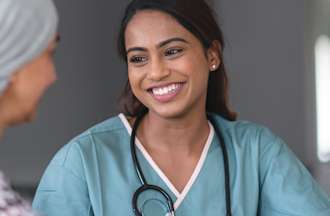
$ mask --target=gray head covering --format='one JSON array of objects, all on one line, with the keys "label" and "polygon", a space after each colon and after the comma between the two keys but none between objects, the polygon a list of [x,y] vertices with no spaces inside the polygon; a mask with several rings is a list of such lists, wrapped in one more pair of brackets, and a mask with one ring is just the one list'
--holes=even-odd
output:
[{"label": "gray head covering", "polygon": [[57,12],[52,0],[0,0],[0,95],[6,87],[10,76],[21,67],[41,54],[48,46],[48,45],[55,35],[57,30],[58,18]]}]

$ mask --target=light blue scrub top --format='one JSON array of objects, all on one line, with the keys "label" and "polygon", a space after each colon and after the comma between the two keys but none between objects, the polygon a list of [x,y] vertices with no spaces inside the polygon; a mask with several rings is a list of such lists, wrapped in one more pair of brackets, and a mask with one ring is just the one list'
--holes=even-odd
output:
[{"label": "light blue scrub top", "polygon": [[[93,127],[74,139],[60,150],[51,161],[42,178],[32,206],[43,215],[53,216],[134,216],[131,203],[134,191],[141,185],[135,171],[130,152],[130,135],[131,129],[126,118],[122,114],[116,117],[111,118]],[[231,199],[232,216],[330,216],[330,200],[328,196],[318,185],[303,165],[281,139],[273,134],[266,128],[244,121],[237,121],[231,122],[217,116],[217,125],[222,131],[229,156]],[[175,203],[176,216],[225,216],[225,196],[223,159],[218,139],[212,128],[200,160],[188,184],[182,192],[178,192],[145,150],[140,142],[137,142],[138,148],[138,157],[148,183],[160,186],[169,193]],[[156,193],[146,191],[139,200],[139,205],[145,216],[165,216],[166,211],[165,201]]]}]

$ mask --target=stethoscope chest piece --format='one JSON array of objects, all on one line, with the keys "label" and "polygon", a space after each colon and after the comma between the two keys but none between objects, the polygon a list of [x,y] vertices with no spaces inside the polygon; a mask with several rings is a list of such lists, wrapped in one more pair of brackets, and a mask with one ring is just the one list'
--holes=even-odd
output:
[{"label": "stethoscope chest piece", "polygon": [[[169,213],[165,216],[175,216],[174,211],[174,206],[173,202],[171,198],[162,188],[155,185],[153,185],[145,184],[138,188],[133,195],[132,202],[133,209],[136,216],[164,216],[166,212],[167,213]],[[139,208],[138,203],[142,203],[138,200],[143,198],[144,193],[148,197],[148,193],[153,195],[151,196],[154,198],[148,199],[144,202],[143,203],[141,208]]]}]

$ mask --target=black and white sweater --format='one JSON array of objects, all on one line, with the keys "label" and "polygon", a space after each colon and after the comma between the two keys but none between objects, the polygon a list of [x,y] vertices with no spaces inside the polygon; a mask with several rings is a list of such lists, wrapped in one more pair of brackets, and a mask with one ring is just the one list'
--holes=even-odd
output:
[{"label": "black and white sweater", "polygon": [[1,171],[0,174],[0,216],[36,216],[35,212],[34,214],[31,207],[29,203],[22,199],[17,193],[13,191],[9,185],[8,181],[2,173]]}]

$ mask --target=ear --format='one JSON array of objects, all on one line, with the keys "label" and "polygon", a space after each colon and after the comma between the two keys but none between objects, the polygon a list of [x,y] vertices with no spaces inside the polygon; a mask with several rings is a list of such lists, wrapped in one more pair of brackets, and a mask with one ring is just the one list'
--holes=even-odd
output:
[{"label": "ear", "polygon": [[211,45],[208,49],[207,52],[207,56],[209,68],[210,71],[214,71],[217,70],[221,63],[220,54],[221,46],[219,42],[220,41],[214,40]]}]

